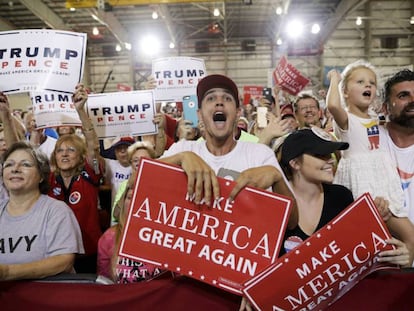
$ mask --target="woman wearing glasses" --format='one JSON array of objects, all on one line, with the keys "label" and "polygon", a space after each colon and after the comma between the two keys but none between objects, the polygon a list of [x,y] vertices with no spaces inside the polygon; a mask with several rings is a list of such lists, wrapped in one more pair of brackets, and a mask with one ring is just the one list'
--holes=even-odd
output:
[{"label": "woman wearing glasses", "polygon": [[73,97],[73,102],[82,124],[85,141],[76,134],[70,134],[60,137],[57,142],[51,157],[51,164],[54,172],[50,176],[50,180],[51,188],[49,192],[50,196],[59,200],[66,202],[73,211],[79,223],[82,233],[83,241],[85,249],[85,255],[76,257],[75,268],[77,272],[88,273],[96,273],[96,266],[97,244],[102,233],[99,220],[98,205],[99,186],[102,178],[102,160],[99,155],[99,143],[93,126],[84,109],[85,104],[87,100],[87,94],[83,85],[78,85],[75,90]]},{"label": "woman wearing glasses", "polygon": [[33,279],[42,278],[64,272],[73,272],[73,265],[75,254],[83,253],[82,239],[79,226],[73,213],[64,202],[56,200],[47,196],[49,186],[48,179],[50,172],[49,162],[46,155],[35,149],[25,142],[17,142],[10,146],[3,156],[3,182],[9,193],[9,198],[0,202],[0,236],[2,240],[0,256],[0,280]]}]

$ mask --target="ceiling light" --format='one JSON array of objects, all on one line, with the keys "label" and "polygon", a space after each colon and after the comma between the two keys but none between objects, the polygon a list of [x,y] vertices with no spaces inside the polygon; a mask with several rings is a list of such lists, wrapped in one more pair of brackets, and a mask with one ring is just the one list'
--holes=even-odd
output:
[{"label": "ceiling light", "polygon": [[359,15],[356,20],[356,25],[360,26],[362,23],[362,19]]},{"label": "ceiling light", "polygon": [[101,20],[98,18],[99,17],[94,14],[91,14],[91,16],[94,20],[99,21]]},{"label": "ceiling light", "polygon": [[220,16],[220,10],[217,8],[215,8],[213,12],[213,15],[216,17]]},{"label": "ceiling light", "polygon": [[302,34],[303,30],[303,23],[298,20],[292,20],[287,26],[288,35],[293,38],[297,38],[298,37]]},{"label": "ceiling light", "polygon": [[312,25],[311,32],[312,34],[316,34],[320,32],[320,28],[319,24],[315,23]]},{"label": "ceiling light", "polygon": [[156,20],[157,18],[158,20],[158,13],[155,11],[153,11],[152,15],[152,19]]},{"label": "ceiling light", "polygon": [[175,48],[175,44],[172,42],[170,42],[169,47],[170,49],[174,49]]},{"label": "ceiling light", "polygon": [[279,5],[276,9],[276,13],[277,15],[281,15],[283,12],[283,8],[280,6]]},{"label": "ceiling light", "polygon": [[282,45],[283,42],[281,38],[278,38],[276,42],[277,45]]},{"label": "ceiling light", "polygon": [[93,27],[92,32],[93,35],[95,36],[99,35],[100,31],[99,31],[98,27]]},{"label": "ceiling light", "polygon": [[115,50],[118,52],[122,51],[122,48],[120,44],[116,44]]},{"label": "ceiling light", "polygon": [[130,43],[126,42],[124,44],[126,50],[131,50],[132,49],[132,45]]},{"label": "ceiling light", "polygon": [[411,16],[410,23],[412,26],[414,23],[414,16]]},{"label": "ceiling light", "polygon": [[149,55],[157,54],[159,51],[160,47],[160,43],[157,37],[151,35],[147,35],[147,36],[141,39],[140,46],[141,50],[144,54]]},{"label": "ceiling light", "polygon": [[76,8],[72,7],[70,9],[71,13],[72,12],[76,11]]}]

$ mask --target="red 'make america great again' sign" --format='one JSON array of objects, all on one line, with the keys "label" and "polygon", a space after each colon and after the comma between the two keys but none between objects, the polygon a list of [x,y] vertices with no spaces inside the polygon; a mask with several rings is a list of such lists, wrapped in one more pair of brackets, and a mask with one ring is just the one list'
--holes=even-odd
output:
[{"label": "red 'make america great again' sign", "polygon": [[296,96],[310,81],[310,80],[301,74],[301,72],[290,63],[288,61],[286,57],[282,56],[279,61],[276,68],[273,72],[273,77],[275,84],[279,85],[282,89],[288,92],[288,93]]},{"label": "red 'make america great again' sign", "polygon": [[379,252],[394,247],[385,243],[385,240],[391,237],[376,208],[369,194],[365,194],[358,199],[333,220],[297,247],[282,257],[274,264],[248,282],[243,291],[257,310],[277,311],[292,310],[323,310],[341,297],[355,286],[359,281],[372,272],[379,269],[396,268],[377,262],[376,257]]},{"label": "red 'make america great again' sign", "polygon": [[233,202],[227,199],[235,183],[218,177],[221,197],[210,207],[204,205],[198,206],[188,200],[187,189],[187,177],[181,168],[150,159],[143,159],[139,168],[132,201],[120,248],[119,255],[139,261],[144,261],[161,266],[166,269],[183,274],[237,294],[241,294],[242,284],[276,261],[283,238],[292,204],[291,199],[258,189],[246,187],[238,194]]}]

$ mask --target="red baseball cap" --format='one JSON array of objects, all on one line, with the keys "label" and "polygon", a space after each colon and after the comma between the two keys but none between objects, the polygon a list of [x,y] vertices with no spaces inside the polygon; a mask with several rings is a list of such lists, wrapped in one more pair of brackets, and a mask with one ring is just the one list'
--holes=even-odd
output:
[{"label": "red baseball cap", "polygon": [[214,75],[209,75],[205,77],[200,80],[197,86],[198,107],[201,108],[201,103],[204,96],[208,91],[214,88],[222,88],[230,92],[230,93],[234,98],[236,102],[236,107],[239,107],[240,103],[239,100],[239,96],[238,89],[235,83],[229,78],[223,75],[213,74]]}]

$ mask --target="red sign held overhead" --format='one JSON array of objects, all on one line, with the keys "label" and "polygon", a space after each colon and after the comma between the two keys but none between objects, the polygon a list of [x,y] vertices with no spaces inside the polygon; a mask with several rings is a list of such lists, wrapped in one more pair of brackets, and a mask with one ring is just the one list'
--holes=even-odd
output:
[{"label": "red sign held overhead", "polygon": [[278,311],[287,310],[323,310],[341,297],[366,276],[376,270],[394,268],[396,267],[376,262],[376,254],[385,249],[390,249],[394,246],[386,245],[385,240],[391,237],[368,193],[358,199],[327,225],[315,233],[311,237],[278,260],[259,275],[247,282],[243,292],[258,310]]},{"label": "red sign held overhead", "polygon": [[258,101],[263,95],[263,87],[261,86],[244,86],[243,89],[243,104],[245,105],[249,104],[250,100],[252,99]]},{"label": "red sign held overhead", "polygon": [[291,63],[289,63],[286,57],[282,56],[276,68],[273,72],[273,79],[275,84],[279,85],[282,89],[291,94],[296,96],[310,81],[310,80],[301,74],[299,70],[294,67]]},{"label": "red sign held overhead", "polygon": [[241,294],[242,284],[276,261],[283,238],[292,204],[290,199],[262,190],[246,187],[239,193],[233,202],[228,201],[228,196],[235,183],[219,177],[221,196],[211,207],[204,205],[198,206],[189,200],[187,193],[187,177],[181,168],[163,163],[155,160],[143,159],[138,171],[134,194],[120,248],[119,255],[139,261],[145,261],[200,280],[236,294]]}]

